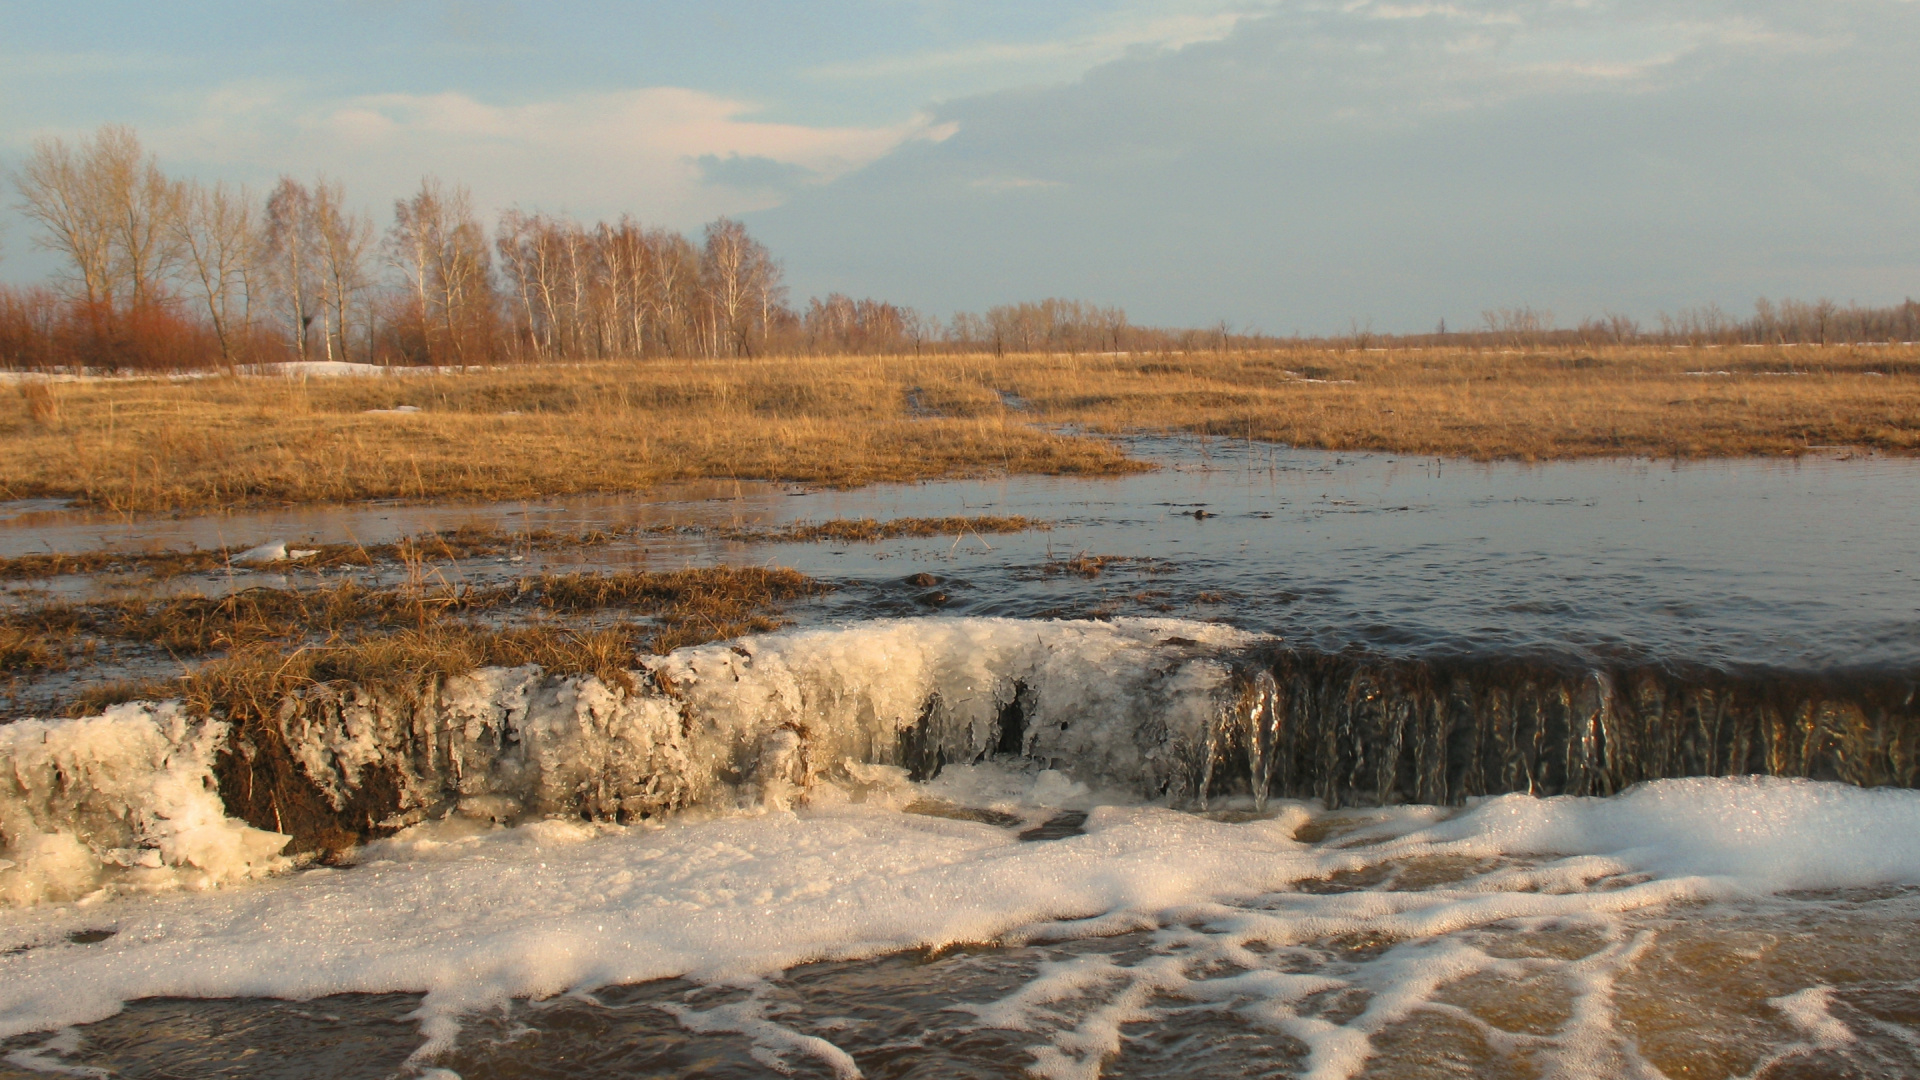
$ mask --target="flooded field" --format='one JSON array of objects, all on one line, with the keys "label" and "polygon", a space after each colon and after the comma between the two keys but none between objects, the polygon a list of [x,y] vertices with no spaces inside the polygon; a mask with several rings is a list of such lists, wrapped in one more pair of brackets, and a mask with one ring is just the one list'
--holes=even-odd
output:
[{"label": "flooded field", "polygon": [[[503,530],[604,531],[622,538],[599,547],[436,566],[447,581],[483,583],[551,569],[656,568],[724,562],[784,565],[843,585],[814,615],[841,619],[925,611],[932,592],[942,612],[1023,617],[1174,613],[1214,619],[1333,651],[1353,644],[1394,654],[1561,652],[1815,670],[1904,666],[1920,656],[1920,578],[1910,538],[1920,531],[1920,464],[1899,458],[1644,462],[1593,461],[1498,465],[1291,450],[1242,443],[1138,440],[1129,449],[1164,468],[1120,479],[1021,478],[806,492],[749,484],[704,485],[653,501],[610,497],[468,507],[398,506],[129,521],[37,507],[0,519],[0,554],[322,543],[378,543],[468,525]],[[789,521],[1020,514],[1053,527],[1014,536],[959,535],[868,544],[752,544],[646,532],[650,527],[774,527]],[[260,584],[300,584],[302,575],[238,570],[171,585],[214,590]],[[98,582],[61,580],[13,586],[12,597],[85,593]],[[900,583],[921,571],[940,578],[937,588],[912,592]]]},{"label": "flooded field", "polygon": [[[0,513],[0,555],[385,542],[458,527],[598,537],[461,558],[303,569],[296,564],[12,580],[8,607],[335,585],[494,587],[553,573],[737,564],[792,567],[829,587],[786,608],[794,627],[635,660],[633,685],[496,668],[415,701],[320,686],[239,733],[162,706],[122,706],[89,719],[0,725],[16,783],[0,800],[10,911],[0,913],[0,1073],[161,1076],[1440,1076],[1902,1077],[1920,1070],[1920,846],[1920,579],[1920,464],[1895,458],[1499,465],[1146,439],[1129,445],[1161,470],[1106,481],[1020,478],[814,492],[732,483],[644,500],[609,497],[474,507],[382,507],[118,521],[41,503]],[[793,522],[1023,515],[1046,528],[855,542],[754,541]],[[43,700],[168,662],[148,651],[15,686],[15,702]]]}]

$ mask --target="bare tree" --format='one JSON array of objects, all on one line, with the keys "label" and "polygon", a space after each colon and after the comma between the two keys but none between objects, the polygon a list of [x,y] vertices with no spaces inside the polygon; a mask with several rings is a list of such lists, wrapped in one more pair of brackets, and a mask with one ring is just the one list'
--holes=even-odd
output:
[{"label": "bare tree", "polygon": [[519,316],[527,335],[527,342],[536,358],[552,346],[544,256],[545,248],[541,235],[545,222],[539,215],[529,215],[514,207],[504,212],[497,223],[495,245],[500,261],[500,267],[519,309]]},{"label": "bare tree", "polygon": [[151,155],[143,157],[141,145],[132,129],[123,125],[107,125],[96,134],[93,145],[96,167],[101,171],[104,190],[114,217],[118,275],[124,284],[130,305],[137,309],[159,302],[163,297],[163,283],[182,256],[177,226],[184,207],[185,185],[167,178]]},{"label": "bare tree", "polygon": [[401,270],[416,298],[423,347],[429,360],[451,359],[463,363],[490,347],[489,339],[495,328],[494,296],[491,279],[491,258],[484,231],[475,216],[470,193],[465,187],[446,188],[435,178],[427,177],[414,197],[396,202],[395,219],[385,246],[389,260]]},{"label": "bare tree", "polygon": [[299,181],[283,176],[266,200],[262,249],[266,283],[287,322],[299,359],[309,360],[309,329],[319,313],[322,263],[313,194]]},{"label": "bare tree", "polygon": [[239,347],[250,329],[252,271],[259,257],[259,235],[251,200],[244,188],[234,190],[221,183],[210,188],[191,185],[184,200],[185,210],[176,223],[178,242],[184,254],[184,277],[200,292],[221,349],[222,362],[230,366],[237,362]]},{"label": "bare tree", "polygon": [[31,155],[14,181],[23,201],[17,206],[21,213],[41,226],[45,233],[35,241],[37,246],[67,255],[80,278],[79,296],[89,305],[111,305],[113,299],[112,264],[112,222],[87,163],[90,153],[86,144],[78,155],[59,138],[43,138],[35,141]]},{"label": "bare tree", "polygon": [[1538,346],[1554,329],[1554,314],[1549,310],[1537,309],[1528,305],[1517,308],[1505,308],[1482,311],[1486,331],[1499,343],[1508,346]]},{"label": "bare tree", "polygon": [[784,288],[780,283],[780,269],[766,248],[749,236],[743,224],[723,216],[706,226],[702,266],[702,274],[713,310],[713,346],[717,352],[724,337],[728,350],[736,354],[750,353],[752,340],[757,328],[763,335],[773,308],[783,302]]},{"label": "bare tree", "polygon": [[71,259],[80,276],[80,295],[87,303],[109,309],[122,300],[136,309],[162,300],[164,280],[181,256],[178,222],[184,207],[184,186],[166,177],[153,157],[144,155],[134,130],[123,125],[105,125],[74,149],[58,138],[39,139],[15,182],[23,200],[18,209],[45,230],[38,243]]},{"label": "bare tree", "polygon": [[312,222],[318,265],[319,293],[327,358],[350,360],[350,319],[359,299],[370,286],[367,261],[375,240],[372,218],[346,207],[344,187],[339,181],[329,182],[323,177],[314,184],[312,208]]}]

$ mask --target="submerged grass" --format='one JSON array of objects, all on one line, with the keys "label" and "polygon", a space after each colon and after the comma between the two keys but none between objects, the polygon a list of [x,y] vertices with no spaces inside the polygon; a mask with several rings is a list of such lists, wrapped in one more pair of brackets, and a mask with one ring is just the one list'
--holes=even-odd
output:
[{"label": "submerged grass", "polygon": [[836,519],[823,522],[799,522],[770,527],[752,526],[705,527],[701,526],[659,526],[653,531],[688,533],[747,543],[870,543],[893,539],[943,536],[992,535],[1050,529],[1050,523],[1021,516],[989,516],[983,515],[933,518],[908,517],[881,521],[874,519]]},{"label": "submerged grass", "polygon": [[[316,570],[463,560],[505,554],[592,548],[629,538],[638,530],[590,531],[574,534],[543,530],[514,532],[464,525],[448,532],[431,532],[385,544],[314,544],[305,557],[271,565]],[[1005,534],[1050,528],[1049,523],[1020,516],[966,516],[934,518],[846,519],[767,526],[706,526],[662,524],[645,529],[647,533],[699,535],[746,543],[819,542],[872,542],[907,537]],[[98,551],[69,554],[38,553],[0,558],[0,580],[31,580],[82,574],[119,574],[161,579],[237,568],[234,559],[247,549],[238,547],[176,551],[132,552]]]},{"label": "submerged grass", "polygon": [[92,688],[72,703],[76,713],[135,698],[182,696],[205,707],[282,695],[299,686],[338,681],[399,692],[483,666],[537,664],[555,673],[590,672],[624,685],[638,653],[661,653],[685,646],[779,628],[785,606],[828,588],[793,569],[713,567],[665,572],[548,574],[489,589],[370,588],[352,583],[307,590],[257,588],[222,596],[47,605],[0,616],[0,652],[11,670],[65,671],[71,657],[104,644],[127,643],[155,648],[181,661],[212,658],[191,668],[182,680],[160,684],[127,682]]},{"label": "submerged grass", "polygon": [[[800,357],[532,366],[402,378],[285,379],[240,377],[48,383],[49,408],[12,396],[0,402],[0,498],[61,497],[126,512],[274,503],[344,502],[374,498],[526,498],[569,493],[637,491],[688,479],[756,479],[838,485],[1003,473],[1110,475],[1143,467],[1098,434],[1179,431],[1326,448],[1522,459],[1615,455],[1670,457],[1794,454],[1834,445],[1920,453],[1920,351],[1910,346],[1717,348],[1657,347],[1282,351],[1068,356]],[[373,413],[406,403],[421,411]]]},{"label": "submerged grass", "polygon": [[[305,549],[313,554],[287,562],[310,570],[373,566],[382,563],[410,563],[437,559],[449,561],[503,554],[600,546],[618,539],[620,534],[594,530],[575,534],[543,530],[516,532],[473,526],[464,526],[443,532],[430,532],[383,544],[315,544]],[[41,579],[72,574],[139,574],[158,579],[235,568],[235,559],[249,549],[241,547],[143,552],[97,551],[74,553],[36,553],[0,558],[0,580]]]}]

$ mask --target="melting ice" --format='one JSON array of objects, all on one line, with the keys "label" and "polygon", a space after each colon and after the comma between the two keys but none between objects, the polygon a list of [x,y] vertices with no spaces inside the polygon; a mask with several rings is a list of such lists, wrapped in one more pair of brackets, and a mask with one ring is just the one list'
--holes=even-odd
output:
[{"label": "melting ice", "polygon": [[[1416,806],[1337,811],[1245,790],[1208,798],[1224,717],[1241,729],[1244,774],[1257,775],[1264,685],[1234,667],[1253,637],[1203,623],[908,620],[768,636],[649,660],[636,693],[524,671],[479,672],[413,713],[346,694],[285,712],[289,743],[327,799],[354,806],[376,769],[398,778],[389,830],[340,865],[291,870],[284,833],[231,817],[219,794],[215,755],[234,733],[168,705],[124,707],[95,718],[0,726],[10,783],[0,797],[10,911],[0,914],[0,1032],[23,1067],[84,1061],[85,1025],[149,997],[310,997],[353,992],[421,993],[416,1070],[458,1060],[475,1017],[530,1001],[673,977],[720,990],[661,1005],[689,1033],[742,1040],[768,1068],[860,1076],[872,1049],[836,1019],[813,1021],[777,1007],[782,978],[799,965],[982,944],[1043,952],[1013,987],[955,992],[942,1021],[1013,1037],[1025,1056],[1009,1067],[1052,1077],[1095,1077],[1126,1058],[1130,1033],[1177,1015],[1220,1016],[1272,1043],[1286,1071],[1321,1078],[1361,1076],[1422,1024],[1451,1023],[1456,1036],[1533,1073],[1574,1076],[1654,1075],[1647,1025],[1621,989],[1652,970],[1663,944],[1813,890],[1889,889],[1865,902],[1903,904],[1920,880],[1920,794],[1781,778],[1659,779],[1611,797],[1501,795],[1458,809]],[[1811,969],[1755,997],[1741,1073],[1822,1053],[1893,1076],[1886,1024]],[[1518,1013],[1491,1007],[1499,986],[1524,986],[1534,1000]]]}]

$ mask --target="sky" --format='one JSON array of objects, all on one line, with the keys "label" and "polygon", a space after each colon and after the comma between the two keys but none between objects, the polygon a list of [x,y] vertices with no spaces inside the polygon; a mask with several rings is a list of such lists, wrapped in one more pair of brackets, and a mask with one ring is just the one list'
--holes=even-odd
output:
[{"label": "sky", "polygon": [[[991,0],[705,0],[699,3],[477,0],[0,3],[0,169],[16,168],[37,137],[79,138],[105,123],[130,123],[171,173],[266,187],[281,174],[336,177],[379,220],[428,173],[472,187],[478,205],[641,220],[691,231],[719,214],[739,217],[781,257],[795,298],[837,291],[903,302],[937,314],[1053,295],[1123,306],[1138,324],[1217,325],[1276,333],[1475,326],[1486,310],[1531,305],[1565,325],[1611,310],[1642,318],[1710,302],[1741,315],[1762,295],[1893,303],[1920,290],[1920,0],[1341,0],[1095,0],[1074,4]],[[8,191],[0,219],[0,281],[37,280],[54,268]]]}]

